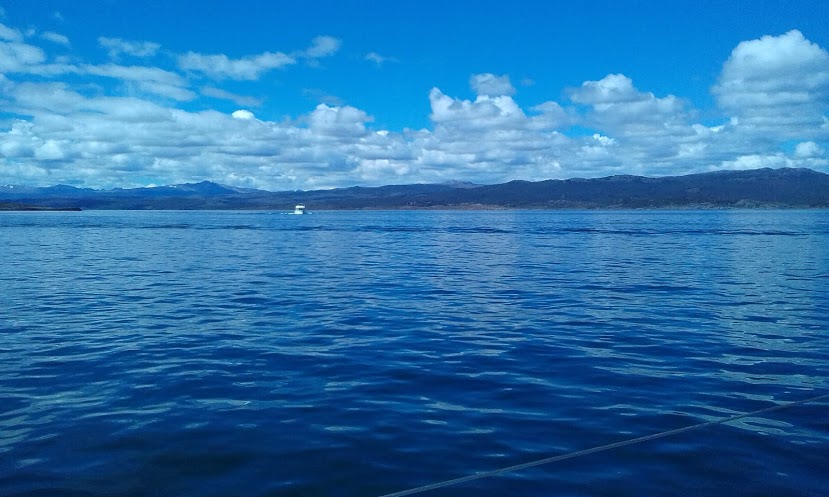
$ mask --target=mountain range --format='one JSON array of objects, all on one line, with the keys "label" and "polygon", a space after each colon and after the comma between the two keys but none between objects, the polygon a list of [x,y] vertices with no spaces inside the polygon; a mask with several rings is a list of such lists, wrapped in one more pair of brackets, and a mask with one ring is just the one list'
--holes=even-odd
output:
[{"label": "mountain range", "polygon": [[722,171],[680,176],[648,177],[625,175],[586,179],[550,180],[536,182],[516,181],[493,185],[478,185],[461,182],[341,188],[328,190],[271,192],[262,190],[239,188],[206,182],[146,188],[99,190],[61,185],[49,187],[0,186],[0,210],[42,209],[172,209],[176,210],[217,209],[290,210],[296,204],[305,204],[309,210],[350,209],[470,209],[503,208],[542,209],[628,209],[651,208],[810,208],[829,207],[829,175],[809,169],[767,169]]}]

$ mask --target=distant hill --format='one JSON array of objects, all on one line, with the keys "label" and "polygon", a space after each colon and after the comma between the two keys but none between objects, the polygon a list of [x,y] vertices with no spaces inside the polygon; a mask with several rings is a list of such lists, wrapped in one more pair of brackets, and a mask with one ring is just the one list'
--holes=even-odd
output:
[{"label": "distant hill", "polygon": [[517,181],[494,185],[477,185],[461,182],[438,184],[395,185],[378,187],[353,187],[328,190],[277,192],[237,188],[206,182],[149,188],[102,190],[82,189],[64,185],[41,188],[17,186],[0,186],[0,202],[12,202],[38,208],[130,209],[250,209],[287,210],[302,202],[310,209],[463,209],[486,208],[575,209],[704,208],[806,208],[829,207],[829,175],[808,169],[783,168],[740,171],[725,171],[679,176],[654,178],[628,175],[589,179],[550,180],[537,182]]},{"label": "distant hill", "polygon": [[23,204],[15,202],[0,202],[0,211],[54,211],[58,210],[63,211],[80,211],[81,209],[76,207],[62,208],[53,208]]}]

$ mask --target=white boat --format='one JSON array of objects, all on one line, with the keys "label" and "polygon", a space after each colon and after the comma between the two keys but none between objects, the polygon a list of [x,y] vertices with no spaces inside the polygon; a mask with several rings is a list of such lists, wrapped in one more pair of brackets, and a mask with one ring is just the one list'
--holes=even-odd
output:
[{"label": "white boat", "polygon": [[305,206],[301,204],[295,205],[295,209],[292,214],[296,215],[300,215],[305,214]]}]

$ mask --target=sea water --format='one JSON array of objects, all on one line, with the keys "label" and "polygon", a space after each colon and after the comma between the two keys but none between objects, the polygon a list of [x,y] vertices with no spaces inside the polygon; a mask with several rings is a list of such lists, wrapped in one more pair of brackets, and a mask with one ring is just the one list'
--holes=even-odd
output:
[{"label": "sea water", "polygon": [[[728,211],[471,211],[317,212],[300,217],[268,212],[156,212],[0,213],[0,496],[374,496],[713,420],[829,392],[829,211]],[[829,494],[829,402],[816,402],[674,436],[430,492],[422,495],[619,496],[823,496]]]}]

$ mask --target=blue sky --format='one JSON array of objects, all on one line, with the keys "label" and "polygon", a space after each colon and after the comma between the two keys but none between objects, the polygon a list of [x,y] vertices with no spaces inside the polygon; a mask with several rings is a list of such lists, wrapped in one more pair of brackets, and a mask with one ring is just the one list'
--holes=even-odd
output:
[{"label": "blue sky", "polygon": [[0,184],[52,185],[60,183],[98,188],[127,187],[209,180],[232,185],[281,190],[462,180],[483,183],[624,174],[663,175],[761,167],[806,167],[829,172],[829,1],[680,2],[628,1],[541,2],[251,1],[5,1],[0,3]]}]

